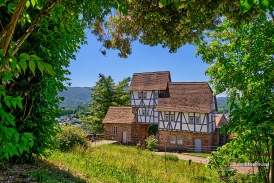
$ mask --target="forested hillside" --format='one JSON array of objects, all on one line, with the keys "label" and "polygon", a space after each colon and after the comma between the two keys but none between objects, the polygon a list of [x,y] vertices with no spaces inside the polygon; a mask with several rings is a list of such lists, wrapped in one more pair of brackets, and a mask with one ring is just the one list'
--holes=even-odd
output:
[{"label": "forested hillside", "polygon": [[[91,95],[92,91],[91,88],[93,87],[67,87],[67,90],[59,93],[59,97],[60,96],[65,98],[63,102],[61,102],[59,106],[61,107],[70,108],[76,108],[79,106],[83,106],[89,102],[91,101]],[[229,107],[227,103],[227,97],[217,97],[216,100],[217,98],[218,113],[222,113],[226,114],[229,113]]]},{"label": "forested hillside", "polygon": [[58,94],[59,96],[64,97],[64,101],[62,101],[59,105],[60,107],[71,108],[77,108],[80,104],[80,106],[84,106],[87,103],[91,101],[91,94],[92,92],[91,87],[66,87],[67,89],[66,91],[60,92]]}]

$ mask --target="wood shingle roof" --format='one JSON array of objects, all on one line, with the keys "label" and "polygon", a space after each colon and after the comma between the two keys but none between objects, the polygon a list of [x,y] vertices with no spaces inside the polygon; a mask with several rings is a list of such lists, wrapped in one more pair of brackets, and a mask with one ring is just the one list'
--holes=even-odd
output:
[{"label": "wood shingle roof", "polygon": [[208,83],[206,82],[170,82],[168,84],[169,96],[164,98],[159,98],[158,100],[158,104],[156,108],[157,111],[167,111],[188,112],[209,113],[211,112],[211,105],[213,97],[213,93]]},{"label": "wood shingle roof", "polygon": [[131,83],[129,87],[129,91],[141,91],[148,90],[146,91],[153,90],[166,90],[167,86],[167,83],[170,82],[170,72],[168,71],[163,71],[159,72],[150,72],[138,73],[134,73],[132,79]]},{"label": "wood shingle roof", "polygon": [[132,107],[117,107],[112,106],[110,107],[109,107],[108,111],[104,119],[103,118],[103,123],[121,123],[126,124],[124,123],[132,124],[134,121],[134,114],[132,112]]}]

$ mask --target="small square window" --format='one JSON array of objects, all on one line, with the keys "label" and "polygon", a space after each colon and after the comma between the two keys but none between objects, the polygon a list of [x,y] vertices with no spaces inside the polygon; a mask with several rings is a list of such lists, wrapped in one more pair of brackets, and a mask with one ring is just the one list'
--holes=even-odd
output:
[{"label": "small square window", "polygon": [[176,137],[174,136],[170,136],[170,144],[176,144]]},{"label": "small square window", "polygon": [[169,122],[169,115],[165,115],[165,121],[168,122]]},{"label": "small square window", "polygon": [[118,134],[118,127],[114,127],[113,130],[113,134],[116,135]]},{"label": "small square window", "polygon": [[173,122],[174,122],[174,115],[170,115],[170,121]]},{"label": "small square window", "polygon": [[181,136],[178,136],[177,139],[177,143],[178,145],[182,145],[183,144],[183,140]]},{"label": "small square window", "polygon": [[142,97],[142,92],[138,92],[138,98],[141,99]]}]

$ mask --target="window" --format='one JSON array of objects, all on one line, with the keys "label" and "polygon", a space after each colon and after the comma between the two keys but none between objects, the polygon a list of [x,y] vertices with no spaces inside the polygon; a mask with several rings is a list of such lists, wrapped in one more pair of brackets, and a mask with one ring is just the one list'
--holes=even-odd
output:
[{"label": "window", "polygon": [[138,92],[138,98],[141,99],[142,97],[142,92]]},{"label": "window", "polygon": [[118,134],[118,127],[114,127],[113,130],[113,134],[116,135]]},{"label": "window", "polygon": [[170,121],[173,122],[174,122],[174,115],[170,115]]},{"label": "window", "polygon": [[195,117],[195,124],[200,124],[200,117]]},{"label": "window", "polygon": [[176,137],[174,136],[170,136],[170,144],[176,144]]},{"label": "window", "polygon": [[147,97],[147,92],[145,91],[143,91],[143,99],[146,99]]},{"label": "window", "polygon": [[168,122],[169,122],[169,115],[165,115],[165,121]]},{"label": "window", "polygon": [[178,145],[182,145],[183,144],[183,140],[181,136],[178,136],[177,139],[177,143]]},{"label": "window", "polygon": [[189,122],[190,124],[194,124],[194,116],[189,116]]},{"label": "window", "polygon": [[143,108],[142,111],[142,115],[145,116],[145,115],[149,115],[149,109],[147,108]]},{"label": "window", "polygon": [[146,115],[149,115],[149,109],[146,109]]},{"label": "window", "polygon": [[158,99],[158,92],[155,92],[154,95],[154,99]]}]

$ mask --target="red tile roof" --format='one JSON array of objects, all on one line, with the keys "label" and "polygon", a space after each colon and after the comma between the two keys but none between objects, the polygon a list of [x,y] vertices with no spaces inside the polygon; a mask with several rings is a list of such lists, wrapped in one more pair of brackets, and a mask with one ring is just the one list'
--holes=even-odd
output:
[{"label": "red tile roof", "polygon": [[103,123],[126,123],[130,124],[134,122],[134,114],[132,114],[132,107],[116,107],[113,106],[109,107],[108,111],[103,121]]},{"label": "red tile roof", "polygon": [[167,86],[167,83],[170,82],[170,72],[168,71],[161,71],[159,72],[150,72],[138,73],[134,73],[133,76],[129,89],[129,91],[135,91],[154,90],[166,90]]},{"label": "red tile roof", "polygon": [[224,114],[223,114],[216,116],[215,121],[216,119],[216,126],[217,128],[221,128],[222,125],[227,124],[228,124],[228,122]]},{"label": "red tile roof", "polygon": [[164,98],[159,98],[158,100],[158,104],[156,108],[157,111],[170,111],[185,112],[189,112],[210,113],[211,111],[211,105],[213,97],[213,93],[208,83],[206,82],[170,82],[168,84],[169,96]]}]

